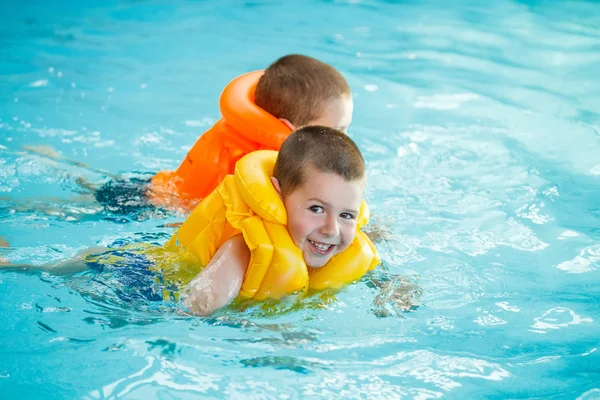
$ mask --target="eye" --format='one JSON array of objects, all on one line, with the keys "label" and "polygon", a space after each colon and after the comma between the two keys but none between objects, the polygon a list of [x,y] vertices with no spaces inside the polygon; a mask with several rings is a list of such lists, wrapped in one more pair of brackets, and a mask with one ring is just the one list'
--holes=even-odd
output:
[{"label": "eye", "polygon": [[344,213],[340,214],[341,217],[345,219],[352,220],[350,219],[355,219],[355,216],[353,214],[349,213]]},{"label": "eye", "polygon": [[315,213],[319,213],[319,214],[324,212],[324,211],[323,207],[316,205],[312,205],[314,206],[309,207],[309,211],[310,210]]}]

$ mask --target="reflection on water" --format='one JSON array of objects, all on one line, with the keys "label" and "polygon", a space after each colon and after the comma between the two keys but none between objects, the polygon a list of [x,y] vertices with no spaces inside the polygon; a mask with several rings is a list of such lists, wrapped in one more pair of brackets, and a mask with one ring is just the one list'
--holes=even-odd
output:
[{"label": "reflection on water", "polygon": [[570,325],[578,325],[584,323],[592,323],[593,319],[585,317],[582,317],[570,309],[563,307],[556,307],[547,311],[540,317],[534,318],[535,322],[532,327],[534,332],[543,333],[550,329],[558,329],[567,327]]}]

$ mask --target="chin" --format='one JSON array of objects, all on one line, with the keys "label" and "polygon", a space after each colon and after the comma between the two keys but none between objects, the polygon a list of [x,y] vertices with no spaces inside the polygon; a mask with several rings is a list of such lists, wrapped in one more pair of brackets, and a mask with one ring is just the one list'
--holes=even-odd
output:
[{"label": "chin", "polygon": [[311,268],[321,268],[325,266],[330,260],[332,258],[328,258],[327,260],[320,261],[322,260],[316,261],[306,261],[306,265]]}]

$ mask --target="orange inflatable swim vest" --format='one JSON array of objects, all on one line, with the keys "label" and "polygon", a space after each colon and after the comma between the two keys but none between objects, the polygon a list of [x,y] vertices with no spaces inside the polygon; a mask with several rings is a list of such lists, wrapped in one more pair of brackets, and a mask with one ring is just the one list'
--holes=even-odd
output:
[{"label": "orange inflatable swim vest", "polygon": [[264,71],[255,71],[243,75],[230,82],[225,88],[220,98],[220,110],[223,117],[199,138],[176,171],[161,171],[152,178],[148,195],[152,203],[157,205],[190,208],[196,201],[205,197],[216,188],[226,175],[234,173],[235,165],[240,158],[253,151],[265,149],[278,150],[291,132],[290,128],[278,119],[256,105],[254,101],[255,88]]}]

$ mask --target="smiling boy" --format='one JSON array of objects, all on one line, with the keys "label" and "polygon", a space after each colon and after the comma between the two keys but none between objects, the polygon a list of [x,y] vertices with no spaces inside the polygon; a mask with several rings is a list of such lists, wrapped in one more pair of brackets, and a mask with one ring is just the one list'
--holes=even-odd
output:
[{"label": "smiling boy", "polygon": [[372,243],[360,229],[368,220],[368,210],[363,200],[365,185],[365,168],[363,158],[355,143],[341,131],[321,126],[308,126],[293,132],[283,144],[279,153],[264,151],[251,154],[239,161],[235,175],[228,176],[219,187],[198,206],[165,247],[183,248],[197,256],[205,267],[192,279],[183,295],[183,304],[195,314],[208,315],[225,305],[238,296],[258,299],[277,298],[311,289],[337,288],[356,280],[379,263],[378,255]]},{"label": "smiling boy", "polygon": [[[183,288],[182,302],[194,314],[209,315],[238,297],[259,300],[283,298],[291,294],[301,294],[309,290],[338,289],[360,278],[381,262],[373,243],[361,229],[368,221],[369,211],[363,199],[365,187],[365,167],[363,158],[355,143],[345,133],[323,126],[307,126],[292,133],[284,142],[279,152],[264,150],[253,152],[239,160],[234,174],[226,176],[222,183],[201,202],[164,246],[137,243],[110,249],[100,248],[90,249],[70,259],[49,265],[36,266],[8,264],[5,268],[48,270],[58,274],[69,274],[90,268],[102,271],[106,266],[126,278],[128,287],[134,287],[141,293],[153,293],[152,300],[159,296],[154,294],[155,282],[165,283],[162,298],[177,298],[171,290]],[[157,271],[158,275],[148,274],[147,268]],[[151,278],[139,280],[140,272]]]}]

